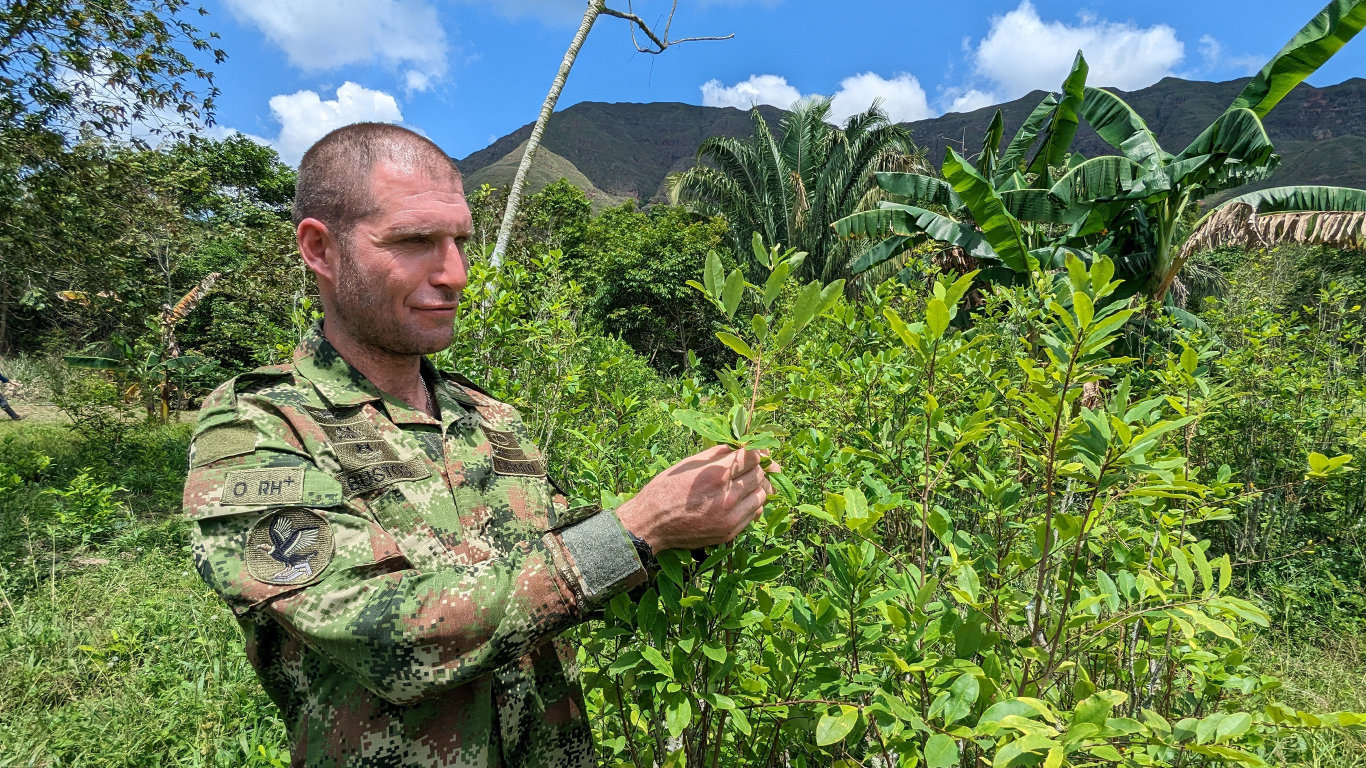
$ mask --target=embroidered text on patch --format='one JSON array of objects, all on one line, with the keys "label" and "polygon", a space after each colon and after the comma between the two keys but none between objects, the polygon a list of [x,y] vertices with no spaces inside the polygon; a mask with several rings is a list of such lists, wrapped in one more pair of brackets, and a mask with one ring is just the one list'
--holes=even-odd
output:
[{"label": "embroidered text on patch", "polygon": [[295,503],[302,501],[305,468],[301,467],[281,467],[249,470],[239,470],[228,473],[223,485],[221,503],[227,505],[271,505]]},{"label": "embroidered text on patch", "polygon": [[287,508],[265,516],[256,522],[248,533],[246,560],[249,573],[258,581],[279,585],[292,585],[308,583],[318,577],[331,561],[333,554],[333,540],[330,524],[318,513],[302,508]]}]

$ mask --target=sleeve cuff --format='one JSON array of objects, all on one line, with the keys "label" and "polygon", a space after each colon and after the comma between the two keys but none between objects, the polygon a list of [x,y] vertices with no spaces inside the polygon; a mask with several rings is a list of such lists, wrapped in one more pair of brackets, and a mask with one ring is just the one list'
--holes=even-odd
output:
[{"label": "sleeve cuff", "polygon": [[548,534],[547,538],[558,540],[559,546],[550,548],[564,556],[556,558],[557,565],[575,593],[581,612],[585,615],[601,607],[611,598],[644,582],[647,574],[623,525],[613,511],[603,511]]}]

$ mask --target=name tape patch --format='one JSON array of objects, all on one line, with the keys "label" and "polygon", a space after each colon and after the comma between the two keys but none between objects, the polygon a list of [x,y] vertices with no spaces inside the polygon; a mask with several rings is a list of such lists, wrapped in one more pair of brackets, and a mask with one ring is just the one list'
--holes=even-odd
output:
[{"label": "name tape patch", "polygon": [[403,481],[423,479],[429,476],[430,472],[421,459],[414,458],[406,461],[384,462],[361,468],[341,472],[338,476],[346,496],[350,498]]},{"label": "name tape patch", "polygon": [[532,477],[541,477],[547,474],[542,460],[530,458],[519,444],[515,434],[511,432],[497,430],[484,426],[483,430],[492,448],[492,464],[494,472],[501,475]]},{"label": "name tape patch", "polygon": [[228,472],[223,488],[221,503],[227,505],[272,505],[298,503],[303,500],[303,485],[305,469],[299,467],[240,470]]}]

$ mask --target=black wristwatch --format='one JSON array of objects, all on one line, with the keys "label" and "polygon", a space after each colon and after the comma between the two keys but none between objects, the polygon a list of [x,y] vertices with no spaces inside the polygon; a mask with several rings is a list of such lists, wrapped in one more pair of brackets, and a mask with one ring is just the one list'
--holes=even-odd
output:
[{"label": "black wristwatch", "polygon": [[643,567],[645,568],[648,578],[652,579],[659,570],[659,565],[656,557],[650,544],[632,532],[628,530],[626,531],[634,546]]}]

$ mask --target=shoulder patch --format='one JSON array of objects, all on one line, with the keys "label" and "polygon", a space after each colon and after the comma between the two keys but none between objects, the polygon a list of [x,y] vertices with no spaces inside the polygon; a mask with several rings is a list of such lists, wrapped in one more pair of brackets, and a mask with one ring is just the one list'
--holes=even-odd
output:
[{"label": "shoulder patch", "polygon": [[220,503],[224,505],[249,505],[268,506],[302,502],[305,467],[298,466],[237,470],[228,473],[224,481]]},{"label": "shoulder patch", "polygon": [[248,572],[256,581],[276,585],[303,585],[317,580],[333,559],[334,549],[331,525],[322,515],[310,510],[296,507],[278,510],[259,519],[248,532],[246,558]]},{"label": "shoulder patch", "polygon": [[255,426],[249,422],[236,421],[209,428],[196,435],[191,445],[190,466],[197,468],[228,457],[249,453],[255,449],[257,433]]}]

